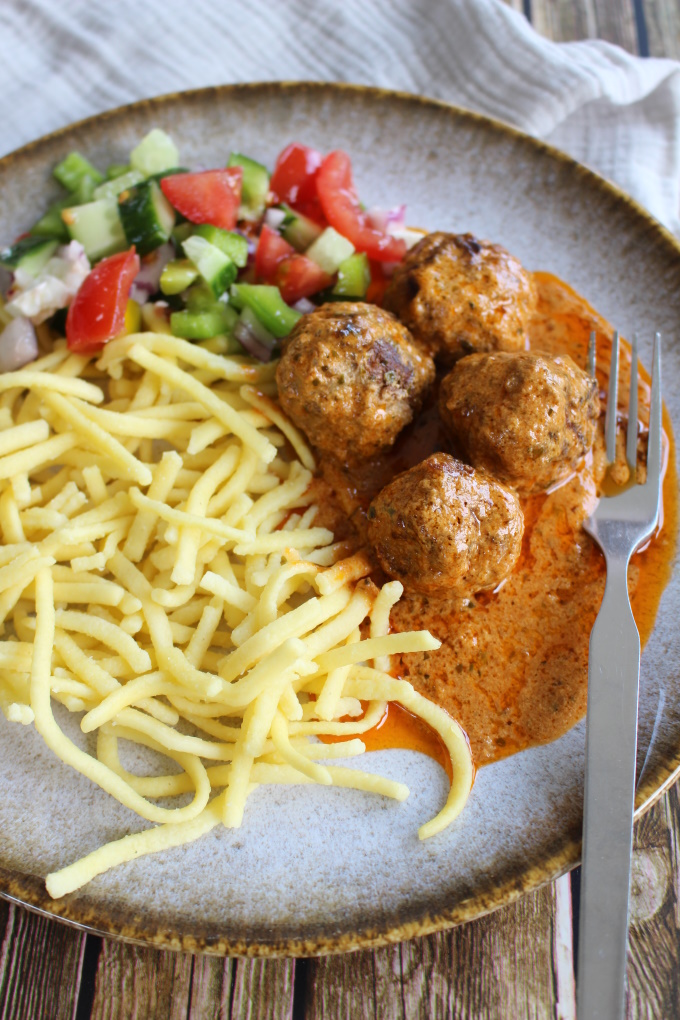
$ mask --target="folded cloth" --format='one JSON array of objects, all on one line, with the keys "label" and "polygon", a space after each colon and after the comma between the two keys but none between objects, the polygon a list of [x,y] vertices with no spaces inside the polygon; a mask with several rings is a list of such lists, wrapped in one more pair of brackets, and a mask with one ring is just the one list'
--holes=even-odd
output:
[{"label": "folded cloth", "polygon": [[212,84],[264,80],[335,80],[372,84],[436,97],[499,118],[548,141],[620,185],[680,236],[680,64],[675,61],[634,57],[615,46],[599,41],[556,44],[539,36],[522,16],[498,0],[342,0],[254,0],[217,4],[212,0],[118,0],[114,5],[101,0],[4,0],[0,21],[0,146],[5,152],[69,122],[142,97]]}]

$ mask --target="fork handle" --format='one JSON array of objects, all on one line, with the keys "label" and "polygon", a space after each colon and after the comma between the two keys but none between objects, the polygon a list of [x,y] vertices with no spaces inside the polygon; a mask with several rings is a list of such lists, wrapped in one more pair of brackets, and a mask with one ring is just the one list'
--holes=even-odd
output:
[{"label": "fork handle", "polygon": [[635,783],[640,642],[628,595],[627,574],[628,559],[608,557],[604,598],[590,638],[583,843],[577,994],[579,1020],[618,1020],[624,1016],[630,874]]}]

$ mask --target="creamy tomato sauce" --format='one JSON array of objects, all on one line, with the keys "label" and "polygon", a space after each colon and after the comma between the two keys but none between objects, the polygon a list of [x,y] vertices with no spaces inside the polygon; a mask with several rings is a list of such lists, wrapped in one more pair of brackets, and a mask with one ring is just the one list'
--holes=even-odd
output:
[{"label": "creamy tomato sauce", "polygon": [[[604,592],[605,570],[603,555],[581,527],[604,487],[613,481],[605,472],[602,417],[598,440],[579,470],[554,490],[522,500],[525,528],[521,558],[512,574],[497,589],[466,600],[433,598],[406,593],[391,613],[394,630],[428,629],[443,642],[438,651],[405,655],[394,660],[395,672],[412,682],[421,693],[445,707],[467,732],[477,767],[563,735],[586,713],[588,639]],[[403,434],[394,450],[350,473],[325,463],[319,485],[324,521],[341,537],[356,535],[361,543],[366,510],[373,496],[394,476],[435,451],[448,448],[435,410],[432,406]],[[539,302],[529,330],[530,349],[551,354],[568,354],[585,369],[590,331],[597,331],[598,375],[604,416],[612,328],[573,290],[550,274],[535,273]],[[677,531],[677,485],[674,448],[670,420],[664,415],[666,462],[663,521],[654,539],[634,557],[628,574],[631,600],[643,643],[651,632],[661,594],[669,578]],[[368,748],[399,746],[423,750],[442,761],[440,747],[395,708],[380,727],[366,737]],[[640,450],[644,457],[649,391],[647,376],[640,383]],[[629,348],[625,344],[621,352],[620,407],[626,407],[630,364]],[[628,474],[621,442],[622,460],[612,474],[616,483],[625,484]]]}]

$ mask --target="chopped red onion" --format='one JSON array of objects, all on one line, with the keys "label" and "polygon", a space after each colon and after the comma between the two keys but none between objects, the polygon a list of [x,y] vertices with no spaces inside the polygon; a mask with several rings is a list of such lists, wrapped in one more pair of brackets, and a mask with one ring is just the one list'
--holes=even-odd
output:
[{"label": "chopped red onion", "polygon": [[234,336],[247,352],[259,361],[266,362],[270,362],[272,355],[272,350],[258,338],[250,328],[244,321],[240,320],[234,327]]},{"label": "chopped red onion", "polygon": [[35,330],[31,322],[26,318],[20,316],[13,319],[0,334],[0,373],[10,372],[18,369],[36,359],[39,353],[38,343]]},{"label": "chopped red onion", "polygon": [[130,294],[130,298],[141,304],[145,303],[150,295],[157,292],[159,288],[161,275],[167,263],[175,257],[175,249],[171,243],[166,243],[157,248],[153,253],[142,261],[140,270],[133,283]]},{"label": "chopped red onion", "polygon": [[284,210],[276,208],[267,208],[264,218],[264,222],[271,230],[278,230],[286,218],[286,213]]},{"label": "chopped red onion", "polygon": [[310,312],[315,311],[317,306],[307,298],[303,297],[293,304],[291,307],[303,314],[306,314]]},{"label": "chopped red onion", "polygon": [[403,228],[405,224],[406,205],[402,205],[389,209],[374,207],[366,211],[366,216],[369,223],[373,228],[384,233],[391,233],[393,229]]}]

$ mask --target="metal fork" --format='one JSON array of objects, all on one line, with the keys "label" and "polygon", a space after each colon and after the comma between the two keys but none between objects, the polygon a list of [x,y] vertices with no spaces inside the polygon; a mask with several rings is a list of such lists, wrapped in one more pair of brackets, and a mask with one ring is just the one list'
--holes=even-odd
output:
[{"label": "metal fork", "polygon": [[[630,873],[635,786],[640,640],[628,597],[627,569],[633,551],[655,531],[659,516],[661,485],[661,408],[660,337],[657,332],[654,347],[646,483],[634,484],[618,495],[602,498],[584,526],[604,552],[607,570],[604,597],[590,637],[589,658],[585,788],[577,996],[579,1020],[618,1020],[624,1016]],[[615,461],[619,340],[616,332],[613,337],[605,429],[608,462]],[[637,349],[633,342],[626,453],[631,472],[637,469]],[[594,375],[594,333],[591,337],[591,371]]]}]

